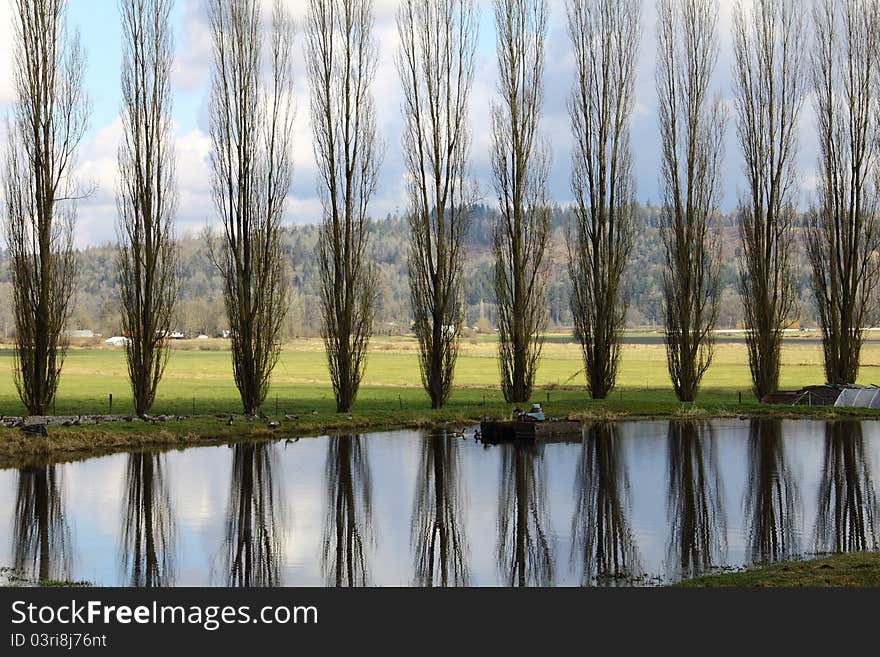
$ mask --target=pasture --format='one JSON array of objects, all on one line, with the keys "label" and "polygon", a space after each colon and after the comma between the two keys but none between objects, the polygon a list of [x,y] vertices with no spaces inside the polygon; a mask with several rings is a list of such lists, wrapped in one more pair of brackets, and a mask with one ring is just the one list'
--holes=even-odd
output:
[{"label": "pasture", "polygon": [[[228,341],[214,340],[174,342],[154,408],[155,413],[204,414],[232,413],[239,409],[238,394],[233,381]],[[65,361],[55,409],[57,414],[107,413],[111,393],[114,413],[130,413],[132,407],[123,348],[72,346]],[[355,412],[360,416],[385,415],[390,410],[429,410],[428,400],[420,385],[417,343],[412,337],[377,337],[372,341],[368,364]],[[267,413],[298,413],[316,410],[323,416],[335,408],[321,339],[297,339],[285,345],[274,374],[271,390],[263,409]],[[633,408],[674,405],[676,401],[668,378],[664,346],[660,344],[626,344],[623,348],[617,389],[606,404]],[[552,335],[547,338],[537,378],[535,400],[574,408],[593,406],[586,398],[579,345],[565,335]],[[448,411],[474,406],[502,404],[494,336],[464,339],[458,363],[455,387]],[[707,406],[736,405],[741,392],[744,404],[751,404],[750,381],[745,344],[739,341],[717,343],[714,362],[705,376],[698,404]],[[823,382],[821,346],[814,340],[791,338],[785,342],[781,386],[788,389]],[[0,351],[0,415],[15,415],[23,412],[13,384],[13,352],[8,345]],[[880,383],[880,342],[867,342],[863,350],[859,383]]]}]

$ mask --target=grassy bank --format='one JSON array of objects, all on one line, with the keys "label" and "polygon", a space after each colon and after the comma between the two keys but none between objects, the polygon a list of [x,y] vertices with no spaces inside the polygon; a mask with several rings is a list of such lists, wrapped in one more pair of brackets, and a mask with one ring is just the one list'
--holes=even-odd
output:
[{"label": "grassy bank", "polygon": [[[16,430],[0,430],[0,461],[32,455],[45,456],[162,445],[175,446],[249,438],[280,437],[398,427],[428,427],[473,424],[485,416],[506,418],[510,411],[498,387],[497,344],[492,336],[464,342],[458,364],[455,390],[443,411],[432,411],[420,383],[416,341],[411,338],[376,338],[372,345],[365,379],[352,417],[337,415],[320,339],[296,340],[284,348],[263,411],[282,425],[274,431],[264,423],[239,420],[227,427],[228,416],[241,410],[232,377],[228,341],[196,341],[175,344],[154,405],[154,413],[193,417],[153,425],[137,421],[86,427],[52,428],[49,440],[26,437]],[[608,400],[592,401],[586,396],[579,347],[566,336],[549,336],[538,373],[534,400],[542,402],[550,415],[598,419],[683,416],[698,417],[752,416],[825,417],[866,413],[804,407],[769,407],[758,404],[749,393],[750,382],[744,342],[720,344],[696,405],[679,405],[668,382],[663,343],[624,345],[618,387]],[[54,412],[63,415],[111,413],[124,413],[130,413],[132,405],[123,350],[111,348],[73,347],[66,360]],[[795,339],[786,342],[783,354],[782,387],[793,388],[822,381],[821,349],[818,343]],[[14,390],[12,350],[0,349],[0,415],[21,415],[24,411]],[[880,343],[865,344],[860,382],[880,381]],[[287,420],[284,415],[299,415],[298,420]]]},{"label": "grassy bank", "polygon": [[880,552],[842,554],[811,560],[786,562],[768,567],[701,577],[683,582],[677,585],[682,587],[880,587]]},{"label": "grassy bank", "polygon": [[[176,343],[157,393],[155,413],[206,414],[234,412],[241,407],[232,376],[228,341],[205,340]],[[124,354],[121,348],[73,348],[69,352],[63,370],[55,410],[57,414],[108,413],[111,393],[114,413],[131,413],[132,405]],[[428,408],[428,399],[421,387],[415,339],[404,337],[373,339],[358,406],[358,411],[370,413],[379,407]],[[276,368],[264,411],[271,414],[277,401],[280,412],[293,412],[307,406],[320,410],[332,407],[332,393],[321,339],[302,339],[286,344]],[[611,400],[644,403],[675,404],[675,398],[668,378],[664,345],[660,343],[623,346],[618,383]],[[501,402],[496,340],[489,336],[463,342],[457,369],[452,404],[465,405],[474,401]],[[536,399],[545,402],[547,392],[573,393],[559,398],[572,402],[586,400],[580,349],[568,336],[549,336],[536,377]],[[699,402],[705,405],[731,404],[751,399],[746,349],[743,342],[718,344],[713,362],[704,379]],[[795,388],[824,381],[820,344],[793,338],[786,341],[783,351],[781,388]],[[0,347],[0,415],[16,415],[24,412],[14,388],[12,350]],[[859,383],[880,382],[880,343],[871,342],[864,345]]]},{"label": "grassy bank", "polygon": [[[330,433],[355,433],[397,428],[428,429],[441,427],[462,428],[476,424],[486,416],[493,419],[508,417],[511,409],[504,402],[487,400],[498,391],[477,389],[458,391],[453,400],[441,411],[430,410],[427,403],[412,399],[413,389],[392,387],[374,388],[364,388],[357,409],[350,416],[335,414],[333,403],[305,388],[294,407],[299,419],[287,419],[283,413],[276,417],[271,411],[267,420],[248,421],[236,415],[230,427],[227,415],[189,417],[151,424],[138,420],[74,427],[52,426],[46,438],[32,437],[16,429],[0,429],[0,467],[18,466],[30,460],[67,460],[96,454],[140,448],[179,447],[215,444],[240,440],[289,438]],[[683,405],[673,401],[657,399],[654,393],[634,392],[622,399],[587,401],[581,392],[553,390],[549,396],[550,402],[544,406],[553,416],[574,418],[589,421],[647,418],[680,418],[701,419],[731,417],[761,417],[817,419],[851,417],[880,417],[880,411],[847,411],[833,408],[785,407],[762,406],[753,402],[738,404],[736,397],[726,394],[707,395],[697,405]],[[279,428],[269,428],[268,420],[280,422]]]}]

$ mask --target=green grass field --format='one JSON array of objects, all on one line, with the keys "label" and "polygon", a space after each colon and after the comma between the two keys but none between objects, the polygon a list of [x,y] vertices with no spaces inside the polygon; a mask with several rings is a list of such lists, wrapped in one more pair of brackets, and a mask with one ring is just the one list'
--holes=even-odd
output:
[{"label": "green grass field", "polygon": [[880,552],[864,552],[860,553],[841,554],[815,559],[800,561],[791,561],[762,568],[751,569],[738,572],[709,575],[682,582],[676,586],[683,587],[861,587],[880,587]]},{"label": "green grass field", "polygon": [[[238,394],[233,381],[227,341],[209,341],[180,344],[172,351],[153,411],[162,413],[209,414],[236,412],[239,408]],[[110,393],[113,397],[113,413],[132,412],[124,352],[118,348],[71,348],[65,362],[55,410],[59,414],[107,413]],[[420,385],[416,340],[404,337],[374,338],[368,364],[355,413],[367,415],[401,409],[429,410],[428,400]],[[322,415],[335,409],[321,339],[301,339],[285,345],[263,410],[273,415],[277,399],[279,412],[301,412],[317,409]],[[618,387],[606,404],[611,407],[636,404],[661,409],[676,403],[667,374],[664,345],[624,345]],[[535,400],[554,403],[570,408],[594,406],[586,399],[579,346],[563,336],[549,336],[537,378]],[[463,342],[449,411],[485,402],[489,405],[502,404],[495,341],[491,336]],[[752,403],[745,344],[717,344],[714,362],[705,377],[698,405],[710,407],[737,405],[739,392],[746,404]],[[824,381],[820,345],[792,338],[784,349],[781,387],[792,388]],[[13,360],[11,348],[0,349],[0,415],[14,415],[23,413],[13,382]],[[880,343],[866,343],[863,352],[860,383],[880,382]]]}]

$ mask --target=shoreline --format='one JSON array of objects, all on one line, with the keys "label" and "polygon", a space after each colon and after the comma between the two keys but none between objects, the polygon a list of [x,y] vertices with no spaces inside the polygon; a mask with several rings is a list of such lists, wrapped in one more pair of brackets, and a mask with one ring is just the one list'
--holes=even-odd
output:
[{"label": "shoreline", "polygon": [[[507,404],[436,411],[416,409],[359,415],[356,409],[353,415],[319,414],[302,421],[288,421],[283,417],[249,421],[236,415],[231,427],[227,415],[201,416],[151,423],[135,418],[131,422],[117,421],[75,427],[50,425],[48,437],[31,436],[15,428],[0,428],[0,470],[37,464],[67,462],[124,452],[159,449],[164,450],[223,445],[255,440],[264,441],[306,438],[330,434],[338,435],[401,430],[428,430],[446,429],[461,431],[479,424],[485,418],[496,420],[509,416]],[[669,404],[667,409],[634,402],[597,403],[593,408],[553,406],[552,415],[586,423],[640,421],[750,419],[803,420],[823,421],[847,419],[856,420],[880,420],[880,411],[866,409],[827,407],[764,406],[753,404],[737,407]],[[279,422],[280,426],[271,429],[267,424],[268,420]]]},{"label": "shoreline", "polygon": [[762,566],[731,572],[711,574],[685,580],[673,585],[674,588],[768,588],[772,587],[787,588],[837,588],[876,587],[880,586],[880,551],[866,551],[817,556],[803,559],[797,558],[781,561],[772,565]]},{"label": "shoreline", "polygon": [[[709,574],[683,580],[673,584],[662,584],[659,588],[747,588],[751,589],[766,588],[855,588],[880,586],[880,551],[862,551],[811,556],[806,558],[794,557],[768,565],[758,566],[727,572]],[[11,567],[0,567],[0,581],[1,586],[12,587],[95,587],[93,583],[86,581],[54,581],[36,582],[20,576]]]}]

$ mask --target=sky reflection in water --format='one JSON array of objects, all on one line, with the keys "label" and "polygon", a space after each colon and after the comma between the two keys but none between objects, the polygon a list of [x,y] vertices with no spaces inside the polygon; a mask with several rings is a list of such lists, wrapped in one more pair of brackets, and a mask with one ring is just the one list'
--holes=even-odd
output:
[{"label": "sky reflection in water", "polygon": [[713,570],[824,552],[876,549],[878,500],[873,479],[880,468],[880,422],[727,421],[633,422],[589,426],[580,442],[528,446],[487,446],[440,432],[432,435],[407,431],[105,456],[76,463],[0,470],[0,565],[12,566],[29,578],[86,580],[100,585],[343,586],[379,585],[454,586],[552,586],[657,584]]}]

